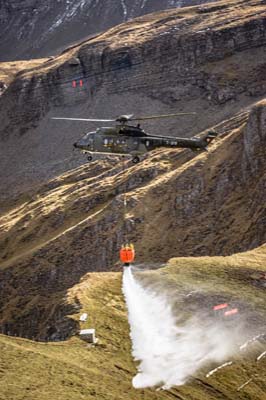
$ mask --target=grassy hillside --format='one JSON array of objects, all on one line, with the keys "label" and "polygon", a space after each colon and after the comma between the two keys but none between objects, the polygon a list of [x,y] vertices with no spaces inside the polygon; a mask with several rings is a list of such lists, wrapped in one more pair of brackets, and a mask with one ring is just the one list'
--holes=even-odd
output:
[{"label": "grassy hillside", "polygon": [[[266,357],[255,360],[266,348],[266,342],[262,340],[255,342],[249,346],[247,351],[235,355],[232,359],[233,364],[218,371],[206,379],[206,374],[218,365],[207,365],[190,379],[188,383],[180,387],[158,392],[154,390],[134,390],[131,385],[131,379],[137,371],[130,354],[129,328],[127,321],[127,313],[121,291],[121,273],[89,273],[74,287],[68,293],[68,300],[77,299],[82,304],[79,313],[68,316],[77,320],[81,312],[87,312],[89,316],[88,321],[81,326],[85,328],[94,327],[99,341],[94,347],[74,337],[65,342],[55,343],[38,343],[29,340],[0,336],[0,347],[1,351],[0,372],[1,379],[0,398],[7,400],[27,399],[44,400],[48,398],[67,399],[97,399],[101,400],[132,399],[171,399],[175,398],[183,400],[223,399],[264,400],[266,390]],[[158,288],[160,282],[160,293],[171,293],[172,303],[177,311],[179,296],[191,290],[200,289],[203,297],[196,297],[190,299],[190,307],[200,304],[204,308],[203,298],[211,305],[219,300],[241,301],[240,310],[242,314],[250,313],[248,317],[250,333],[246,334],[249,339],[255,333],[262,332],[266,314],[265,299],[265,280],[260,278],[266,273],[266,245],[253,251],[228,257],[212,257],[172,259],[165,268],[154,271],[138,272],[137,276],[144,284]],[[243,389],[236,390],[251,378],[251,380]]]},{"label": "grassy hillside", "polygon": [[[265,5],[263,0],[229,0],[203,6],[169,10],[147,15],[127,22],[69,49],[53,59],[36,61],[36,65],[24,64],[24,71],[20,72],[0,97],[1,124],[0,129],[0,180],[1,184],[0,203],[5,202],[19,193],[31,190],[33,186],[58,176],[82,164],[85,160],[72,151],[72,144],[83,134],[100,126],[95,123],[88,124],[66,121],[55,121],[50,118],[64,116],[100,118],[112,118],[120,114],[132,113],[136,116],[193,111],[197,114],[191,118],[185,117],[143,122],[143,127],[149,133],[186,137],[190,137],[232,116],[264,97],[266,92],[265,73]],[[82,77],[83,85],[72,88],[72,82]],[[14,62],[14,73],[18,70]]]},{"label": "grassy hillside", "polygon": [[41,65],[43,68],[43,63],[47,62],[49,60],[47,59],[35,59],[37,60],[25,61],[4,62],[0,62],[0,82],[4,83],[8,85],[15,79],[17,74],[21,72],[25,73],[29,72],[33,70],[37,70]]},{"label": "grassy hillside", "polygon": [[[67,293],[87,272],[115,270],[118,257],[118,251],[125,238],[126,233],[136,246],[138,262],[166,262],[169,258],[177,256],[226,255],[257,247],[265,242],[265,155],[263,150],[265,146],[264,117],[266,113],[265,101],[254,106],[249,114],[226,121],[216,128],[220,136],[209,148],[209,152],[195,153],[188,150],[158,150],[147,156],[142,162],[135,166],[126,161],[124,165],[116,160],[104,160],[85,165],[60,176],[7,204],[0,221],[0,244],[2,295],[0,299],[1,323],[3,333],[9,332],[40,339],[65,339],[69,331],[69,321],[64,319],[71,309],[79,304],[68,304],[65,300]],[[124,192],[128,203],[125,216],[123,206]],[[73,323],[71,331],[76,331]]]},{"label": "grassy hillside", "polygon": [[[1,154],[0,233],[0,400],[90,399],[107,400],[131,399],[228,400],[264,400],[266,391],[266,325],[266,230],[266,166],[265,162],[266,124],[265,75],[265,0],[229,0],[202,7],[165,11],[130,21],[70,49],[54,59],[0,64],[1,96]],[[132,389],[131,381],[138,368],[131,356],[127,312],[121,290],[121,272],[118,263],[118,251],[126,237],[135,244],[138,266],[133,273],[142,284],[167,297],[180,327],[195,317],[204,331],[217,322],[234,336],[237,331],[235,350],[223,368],[213,362],[192,373],[185,385],[164,391]],[[160,149],[145,155],[138,165],[108,157],[85,164],[80,155],[70,156],[72,143],[83,129],[70,124],[66,129],[49,117],[63,115],[106,117],[124,112],[139,114],[170,112],[196,110],[199,121],[158,123],[151,133],[200,135],[213,124],[218,136],[206,152],[195,153],[189,150]],[[83,328],[95,327],[99,342],[91,347],[78,338],[79,317],[84,311],[90,315]],[[213,312],[213,305],[227,303],[238,311],[233,317]],[[72,80],[79,76],[84,78],[84,83],[73,91]],[[239,347],[245,342],[244,351]]]}]

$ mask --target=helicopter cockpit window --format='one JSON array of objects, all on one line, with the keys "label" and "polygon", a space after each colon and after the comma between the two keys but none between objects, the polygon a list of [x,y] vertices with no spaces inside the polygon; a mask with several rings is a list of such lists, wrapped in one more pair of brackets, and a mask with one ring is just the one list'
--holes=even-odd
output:
[{"label": "helicopter cockpit window", "polygon": [[89,138],[93,133],[94,132],[90,132],[86,133],[83,137],[85,139],[89,139]]}]

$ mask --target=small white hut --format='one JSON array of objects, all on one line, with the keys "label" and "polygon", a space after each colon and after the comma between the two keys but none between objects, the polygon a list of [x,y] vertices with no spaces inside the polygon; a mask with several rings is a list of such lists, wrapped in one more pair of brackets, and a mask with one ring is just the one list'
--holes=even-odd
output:
[{"label": "small white hut", "polygon": [[79,335],[81,339],[89,343],[96,343],[95,330],[96,329],[83,329],[85,330],[81,330]]},{"label": "small white hut", "polygon": [[88,317],[88,314],[87,313],[83,313],[80,317],[80,321],[82,322],[86,322]]}]

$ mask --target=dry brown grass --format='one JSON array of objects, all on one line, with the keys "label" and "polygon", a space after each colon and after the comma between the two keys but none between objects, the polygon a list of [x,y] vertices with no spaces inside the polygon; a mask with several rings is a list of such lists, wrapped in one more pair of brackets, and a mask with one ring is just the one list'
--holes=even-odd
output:
[{"label": "dry brown grass", "polygon": [[[29,400],[44,400],[51,398],[74,400],[88,399],[111,400],[170,399],[176,397],[181,399],[198,400],[213,400],[218,398],[263,400],[265,391],[265,367],[266,357],[256,362],[256,358],[264,349],[262,344],[256,343],[249,352],[233,358],[233,365],[207,379],[205,374],[216,365],[207,366],[189,380],[187,384],[177,388],[159,392],[152,390],[134,390],[130,381],[137,371],[130,354],[130,344],[126,310],[121,291],[121,273],[90,273],[83,277],[80,283],[74,286],[68,293],[68,302],[78,298],[82,306],[78,313],[68,316],[77,320],[81,313],[87,312],[89,317],[83,328],[96,328],[96,335],[99,339],[97,346],[89,346],[75,337],[63,343],[37,343],[30,340],[0,336],[0,347],[1,351],[0,372],[1,379],[0,398],[7,400],[17,400],[25,398]],[[234,283],[234,295],[245,301],[249,298],[249,307],[257,305],[260,299],[265,299],[265,290],[255,289],[251,278],[242,281],[241,275],[248,268],[255,270],[265,270],[266,246],[253,251],[228,257],[210,257],[173,259],[166,268],[137,275],[147,283],[147,279],[170,287],[174,283],[180,291],[195,284],[195,273],[199,286],[204,283],[206,296],[212,297],[215,278],[217,291],[230,292]],[[236,389],[251,378],[252,382],[240,391]],[[247,296],[253,290],[253,297]],[[266,311],[264,306],[264,317]],[[227,273],[232,273],[232,277]],[[235,275],[236,270],[239,274]]]},{"label": "dry brown grass", "polygon": [[36,60],[24,61],[2,62],[0,64],[0,81],[1,81],[8,85],[14,80],[18,72],[19,73],[24,73],[26,74],[28,70],[33,70],[37,68],[44,63],[49,59],[34,59]]}]

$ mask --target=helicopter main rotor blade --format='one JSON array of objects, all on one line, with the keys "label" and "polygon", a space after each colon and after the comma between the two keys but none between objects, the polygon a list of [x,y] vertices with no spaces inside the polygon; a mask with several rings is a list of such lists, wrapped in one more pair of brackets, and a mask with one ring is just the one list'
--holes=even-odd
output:
[{"label": "helicopter main rotor blade", "polygon": [[72,118],[58,117],[54,117],[51,119],[58,120],[66,120],[79,121],[96,122],[113,122],[116,120],[112,119],[92,119],[76,118]]},{"label": "helicopter main rotor blade", "polygon": [[196,115],[196,113],[194,112],[182,112],[184,113],[168,114],[156,115],[144,117],[139,117],[131,118],[132,121],[137,120],[137,121],[144,120],[154,119],[167,118],[175,117],[179,116],[188,115]]}]

